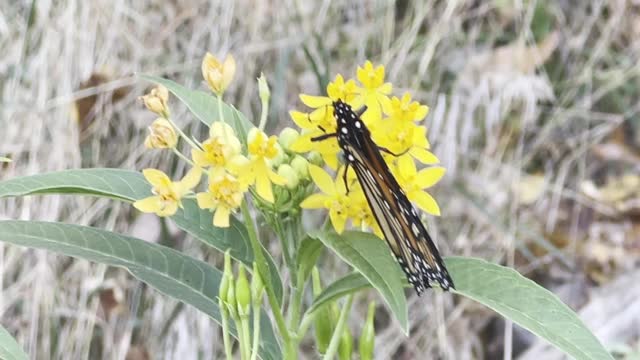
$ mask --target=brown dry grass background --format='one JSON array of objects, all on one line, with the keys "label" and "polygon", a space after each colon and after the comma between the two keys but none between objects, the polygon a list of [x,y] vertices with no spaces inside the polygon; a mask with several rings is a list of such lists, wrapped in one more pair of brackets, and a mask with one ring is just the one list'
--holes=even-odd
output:
[{"label": "brown dry grass background", "polygon": [[[443,209],[443,217],[427,219],[443,254],[480,257],[513,267],[556,293],[577,312],[602,341],[622,358],[639,357],[640,317],[640,223],[640,176],[639,97],[640,5],[639,1],[352,1],[159,1],[3,1],[0,7],[0,156],[10,156],[14,163],[0,166],[0,179],[76,167],[170,168],[172,157],[142,150],[145,129],[153,118],[135,99],[149,86],[133,76],[136,71],[165,76],[194,88],[203,88],[198,65],[205,52],[235,54],[239,71],[228,99],[254,120],[259,112],[255,76],[264,71],[274,92],[270,126],[275,130],[291,124],[286,111],[300,106],[297,93],[320,93],[320,83],[338,72],[348,75],[367,59],[384,64],[398,96],[406,89],[432,108],[426,122],[433,148],[449,171],[443,182],[432,191]],[[212,359],[220,357],[219,328],[205,316],[143,286],[125,272],[44,252],[0,244],[0,320],[34,359]],[[376,354],[377,359],[439,358],[444,359],[560,359],[561,354],[477,304],[452,296],[431,293],[422,298],[410,297],[411,337],[406,339],[381,308],[378,312]],[[134,213],[130,206],[104,200],[51,196],[0,200],[0,218],[52,220],[96,226],[158,241],[161,233],[159,220]],[[176,248],[199,258],[218,260],[195,241],[169,227]],[[371,292],[360,298],[349,322],[358,335]],[[176,119],[196,133],[203,130],[185,110],[173,102]]]}]

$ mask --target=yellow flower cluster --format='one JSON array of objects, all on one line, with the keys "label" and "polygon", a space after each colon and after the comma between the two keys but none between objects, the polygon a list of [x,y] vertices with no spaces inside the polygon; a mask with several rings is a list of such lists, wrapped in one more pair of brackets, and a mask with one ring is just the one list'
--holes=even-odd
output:
[{"label": "yellow flower cluster", "polygon": [[[232,127],[223,121],[216,121],[211,124],[208,139],[201,143],[194,142],[176,128],[179,134],[192,146],[191,153],[192,162],[176,150],[178,136],[174,130],[174,125],[168,117],[168,93],[165,88],[159,87],[142,98],[148,109],[164,117],[155,121],[150,128],[150,134],[145,143],[150,148],[171,148],[180,156],[191,163],[193,167],[182,181],[172,182],[167,175],[156,169],[146,169],[142,173],[152,186],[154,195],[135,202],[134,206],[141,211],[155,213],[160,216],[170,216],[175,214],[181,205],[181,199],[189,195],[198,184],[203,173],[208,177],[207,191],[194,194],[199,208],[213,210],[213,225],[220,227],[228,227],[230,214],[241,206],[244,194],[255,184],[255,192],[266,202],[274,203],[272,184],[283,185],[288,181],[273,170],[273,165],[278,157],[282,156],[282,150],[275,136],[268,137],[263,131],[256,128],[251,129],[248,134],[246,154],[242,153],[242,145]],[[210,89],[220,98],[233,78],[236,66],[233,57],[229,56],[222,63],[208,53],[202,63],[202,74]]]},{"label": "yellow flower cluster", "polygon": [[[335,133],[337,125],[333,115],[332,103],[339,99],[358,109],[367,106],[362,119],[371,133],[372,140],[379,146],[398,156],[382,153],[390,170],[406,193],[408,198],[424,211],[434,215],[439,215],[440,211],[436,201],[425,190],[439,181],[444,174],[445,168],[434,165],[440,162],[429,150],[430,146],[426,136],[426,128],[418,124],[428,113],[428,107],[412,100],[410,94],[406,93],[401,97],[391,96],[392,84],[384,82],[385,70],[383,66],[374,67],[368,60],[363,66],[358,67],[356,77],[358,82],[352,79],[345,80],[339,73],[327,87],[327,96],[300,95],[301,102],[313,110],[307,113],[296,111],[290,111],[291,118],[302,130],[302,135],[291,145],[291,149],[298,152],[318,152],[328,166],[337,172],[334,179],[320,167],[310,165],[309,171],[312,179],[323,193],[310,195],[301,205],[304,208],[327,208],[333,225],[337,232],[342,233],[349,219],[354,227],[371,228],[380,236],[380,231],[352,170],[347,175],[349,190],[348,194],[343,180],[344,165],[338,168],[338,154],[340,150],[336,137],[313,143],[312,139],[327,133]],[[418,171],[416,162],[430,166]]]}]

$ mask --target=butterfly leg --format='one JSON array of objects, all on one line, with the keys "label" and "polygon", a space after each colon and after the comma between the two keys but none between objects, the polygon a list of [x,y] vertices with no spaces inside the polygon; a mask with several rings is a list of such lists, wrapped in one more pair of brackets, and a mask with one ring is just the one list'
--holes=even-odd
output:
[{"label": "butterfly leg", "polygon": [[343,181],[345,185],[346,193],[347,196],[349,193],[349,186],[347,176],[348,170],[350,165],[351,164],[347,161],[345,165],[344,171],[342,175]]},{"label": "butterfly leg", "polygon": [[384,147],[378,146],[378,149],[381,151],[391,155],[397,157],[404,155],[409,152],[410,149],[408,149],[400,153],[395,153]]},{"label": "butterfly leg", "polygon": [[337,133],[327,133],[329,134],[325,134],[315,137],[311,138],[311,142],[322,141],[332,137],[336,137],[337,135]]}]

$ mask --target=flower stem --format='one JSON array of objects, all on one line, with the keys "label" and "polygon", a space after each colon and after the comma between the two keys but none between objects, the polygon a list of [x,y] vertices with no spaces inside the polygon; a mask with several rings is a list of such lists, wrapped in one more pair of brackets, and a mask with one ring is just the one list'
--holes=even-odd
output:
[{"label": "flower stem", "polygon": [[264,127],[265,127],[269,110],[269,99],[267,98],[262,98],[261,101],[261,108],[262,106],[261,112],[260,121],[258,126],[259,130],[264,131]]},{"label": "flower stem", "polygon": [[344,326],[346,322],[353,300],[353,294],[350,294],[347,298],[346,302],[342,309],[337,323],[335,328],[328,348],[324,355],[323,360],[331,360],[335,355],[339,345],[342,335],[344,331]]},{"label": "flower stem", "polygon": [[[251,355],[251,344],[250,329],[249,316],[241,316],[241,330],[243,334],[242,338],[244,339],[244,343],[242,347],[243,359],[249,359]],[[259,323],[257,327],[259,328]]]},{"label": "flower stem", "polygon": [[281,309],[276,298],[276,296],[271,284],[269,270],[260,244],[258,240],[254,224],[246,200],[242,202],[241,209],[248,233],[252,249],[257,266],[261,276],[265,283],[265,289],[270,306],[276,321],[276,324],[286,348],[290,347],[291,338]]},{"label": "flower stem", "polygon": [[183,160],[185,161],[192,166],[195,166],[193,162],[178,150],[174,147],[172,149],[174,153],[175,154]]},{"label": "flower stem", "polygon": [[180,135],[192,148],[197,149],[201,149],[198,145],[193,142],[182,130],[181,128],[177,126],[173,120],[169,117],[167,117],[167,119]]},{"label": "flower stem", "polygon": [[250,360],[256,360],[258,355],[258,350],[260,334],[260,319],[261,313],[259,304],[255,304],[253,308],[253,342],[252,347],[251,356]]},{"label": "flower stem", "polygon": [[226,309],[223,307],[226,306],[222,300],[219,300],[219,304],[222,321],[223,339],[224,346],[226,358],[228,360],[233,360],[232,353],[232,349],[229,335],[228,320],[228,315]]}]

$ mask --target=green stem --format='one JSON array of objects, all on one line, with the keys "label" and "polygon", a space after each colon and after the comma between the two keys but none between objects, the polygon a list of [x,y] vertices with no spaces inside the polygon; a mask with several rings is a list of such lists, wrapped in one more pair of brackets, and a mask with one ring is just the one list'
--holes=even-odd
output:
[{"label": "green stem", "polygon": [[297,332],[296,334],[299,341],[301,339],[306,335],[306,333],[313,322],[315,314],[313,313],[306,313],[303,317]]},{"label": "green stem", "polygon": [[224,346],[226,358],[228,360],[233,360],[232,354],[232,350],[229,333],[228,322],[228,315],[226,309],[223,307],[226,306],[220,299],[219,304],[222,321],[223,339]]},{"label": "green stem", "polygon": [[178,127],[170,117],[167,117],[167,119],[171,124],[177,131],[179,134],[192,148],[197,149],[201,149],[198,145],[193,142],[182,130],[180,127]]},{"label": "green stem", "polygon": [[322,360],[330,360],[334,357],[339,346],[340,340],[344,331],[344,326],[346,322],[353,300],[353,294],[350,294],[347,298],[346,302],[342,309],[337,323],[335,328],[328,348]]},{"label": "green stem", "polygon": [[260,244],[258,240],[254,224],[246,200],[242,202],[241,209],[248,233],[252,249],[259,273],[265,283],[265,289],[269,303],[275,318],[277,326],[283,341],[285,343],[285,347],[289,347],[291,342],[291,338],[284,318],[276,296],[271,284],[272,283],[266,279],[270,279],[269,269]]},{"label": "green stem", "polygon": [[251,356],[250,360],[256,360],[258,355],[258,350],[260,334],[260,305],[258,304],[253,306],[253,342],[252,347]]},{"label": "green stem", "polygon": [[269,100],[264,98],[261,98],[261,107],[262,107],[261,111],[261,115],[259,125],[259,130],[264,131],[264,128],[266,124],[269,108]]},{"label": "green stem", "polygon": [[174,147],[172,149],[174,153],[175,154],[183,160],[192,166],[195,166],[195,164],[188,158]]},{"label": "green stem", "polygon": [[[241,348],[243,354],[242,358],[249,359],[251,354],[251,346],[250,329],[249,316],[241,316],[241,324],[244,342],[243,346]],[[259,323],[257,327],[259,328]]]},{"label": "green stem", "polygon": [[282,223],[278,219],[274,219],[272,223],[277,234],[281,241],[281,245],[284,256],[285,264],[289,270],[291,278],[295,280],[296,271],[294,262],[291,253],[289,238],[285,233],[282,227]]}]

